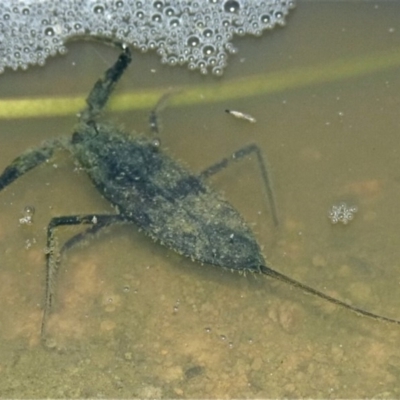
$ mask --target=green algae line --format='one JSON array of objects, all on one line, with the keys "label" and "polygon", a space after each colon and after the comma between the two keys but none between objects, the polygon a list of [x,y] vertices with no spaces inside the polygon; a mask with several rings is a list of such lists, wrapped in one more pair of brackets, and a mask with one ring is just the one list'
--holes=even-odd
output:
[{"label": "green algae line", "polygon": [[[229,81],[221,81],[216,84],[191,86],[175,88],[179,93],[173,96],[170,102],[171,106],[179,106],[220,102],[230,100],[274,93],[361,76],[400,66],[400,47],[389,51],[374,53],[360,57],[338,60],[325,64],[294,68],[289,70],[251,76],[241,79]],[[10,119],[40,117],[66,116],[77,112],[85,106],[85,96],[75,96],[73,97],[49,97],[0,100],[0,119]],[[115,111],[124,111],[138,109],[148,109],[154,106],[160,97],[170,90],[162,87],[157,89],[132,92],[118,95],[112,102],[109,108]]]}]

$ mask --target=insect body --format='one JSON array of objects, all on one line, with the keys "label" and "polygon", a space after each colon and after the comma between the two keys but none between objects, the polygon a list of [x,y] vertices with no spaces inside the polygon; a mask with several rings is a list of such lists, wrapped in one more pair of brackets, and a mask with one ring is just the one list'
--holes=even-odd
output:
[{"label": "insect body", "polygon": [[151,237],[181,254],[201,263],[207,263],[233,270],[261,273],[298,287],[307,292],[367,316],[395,323],[400,322],[361,310],[306,286],[268,267],[252,232],[237,210],[204,182],[206,178],[226,167],[230,162],[239,160],[250,153],[254,153],[259,166],[271,208],[271,213],[275,226],[278,222],[275,204],[267,169],[258,146],[252,145],[243,148],[197,175],[190,172],[160,150],[158,140],[142,136],[133,138],[110,124],[98,122],[96,118],[105,105],[112,90],[131,60],[130,50],[125,48],[115,64],[106,71],[104,78],[97,81],[87,100],[87,107],[81,114],[80,121],[70,140],[62,139],[46,142],[39,148],[28,151],[17,158],[6,168],[0,177],[0,191],[26,172],[48,160],[56,149],[61,147],[70,151],[89,176],[100,193],[116,207],[117,214],[97,214],[54,217],[49,224],[47,234],[47,269],[46,296],[42,326],[42,336],[45,332],[46,318],[51,308],[54,296],[54,285],[60,257],[55,238],[55,230],[58,226],[88,224],[93,232],[113,223],[134,223]]},{"label": "insect body", "polygon": [[72,141],[72,151],[89,175],[98,189],[118,210],[121,219],[134,222],[153,238],[181,254],[202,262],[240,270],[245,265],[256,271],[263,261],[258,247],[250,230],[237,211],[216,192],[210,189],[202,180],[189,172],[154,146],[153,140],[143,137],[128,141],[125,134],[97,124],[94,126],[87,126],[82,131],[74,134]]}]

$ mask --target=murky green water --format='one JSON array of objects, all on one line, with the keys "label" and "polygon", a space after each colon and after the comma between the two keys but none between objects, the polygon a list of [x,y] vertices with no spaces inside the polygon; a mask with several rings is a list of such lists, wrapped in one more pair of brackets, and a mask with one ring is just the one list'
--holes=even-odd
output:
[{"label": "murky green water", "polygon": [[[47,224],[52,216],[112,212],[111,206],[97,194],[85,174],[76,172],[73,159],[61,151],[48,164],[27,174],[0,194],[0,393],[2,397],[167,397],[172,398],[349,397],[400,397],[400,327],[361,317],[263,277],[245,277],[187,261],[143,236],[136,227],[122,226],[111,228],[82,247],[74,248],[63,257],[57,284],[57,301],[48,324],[49,346],[42,346],[39,337],[45,281],[44,253]],[[290,87],[284,91],[236,100],[165,109],[162,114],[162,146],[193,171],[199,171],[250,142],[257,143],[269,159],[281,225],[274,229],[255,160],[250,158],[215,176],[210,183],[237,207],[251,225],[272,267],[313,287],[369,311],[400,319],[398,271],[400,267],[399,206],[400,191],[399,116],[400,73],[397,67],[318,84]],[[216,86],[248,77],[305,68],[318,71],[341,60],[360,58],[384,51],[398,52],[400,41],[398,22],[400,6],[397,2],[300,2],[286,26],[258,39],[246,38],[235,41],[240,50],[221,80],[190,73],[184,69],[161,67],[155,55],[136,55],[117,92],[208,83]],[[45,67],[0,76],[1,97],[5,98],[87,94],[96,78],[113,62],[119,52],[95,43],[73,43],[67,56],[49,60]],[[0,120],[0,170],[24,150],[52,137],[70,134],[77,118],[70,117]],[[328,209],[343,200],[360,208],[349,225],[332,225],[327,217]],[[146,131],[148,110],[114,113],[110,116],[128,130]],[[257,119],[256,125],[233,118],[224,112],[227,107],[247,112]],[[27,204],[36,207],[33,226],[20,226],[18,222]],[[58,229],[60,243],[80,230],[76,227]]]}]

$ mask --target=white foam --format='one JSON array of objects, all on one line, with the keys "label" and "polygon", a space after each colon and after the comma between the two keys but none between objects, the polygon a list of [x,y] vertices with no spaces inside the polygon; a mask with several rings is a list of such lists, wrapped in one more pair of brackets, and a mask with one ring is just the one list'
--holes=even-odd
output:
[{"label": "white foam", "polygon": [[285,19],[290,9],[294,7],[294,0],[200,0],[194,1],[186,0],[144,0],[140,1],[132,0],[2,0],[0,4],[0,73],[6,68],[25,69],[30,65],[43,65],[48,56],[66,52],[66,44],[68,40],[83,37],[96,37],[128,44],[141,51],[154,50],[161,58],[161,62],[172,65],[186,64],[190,70],[198,70],[202,73],[211,72],[220,76],[226,66],[228,53],[235,53],[236,49],[231,42],[234,35],[261,35],[263,31],[285,23]]}]

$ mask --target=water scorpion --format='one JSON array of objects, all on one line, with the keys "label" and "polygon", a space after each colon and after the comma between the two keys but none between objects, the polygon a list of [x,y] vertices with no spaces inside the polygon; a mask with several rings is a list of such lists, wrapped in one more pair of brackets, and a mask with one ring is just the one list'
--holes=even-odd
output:
[{"label": "water scorpion", "polygon": [[[118,59],[95,84],[86,100],[87,106],[80,114],[78,124],[70,138],[60,138],[44,142],[40,147],[26,151],[13,161],[0,176],[0,191],[29,171],[49,160],[57,148],[68,150],[88,175],[97,189],[117,210],[116,214],[67,215],[52,218],[47,229],[46,276],[46,291],[41,333],[45,338],[46,321],[54,300],[56,275],[60,259],[60,251],[56,246],[55,228],[65,225],[90,225],[89,230],[97,231],[113,223],[134,223],[149,236],[167,247],[199,263],[211,264],[225,269],[263,274],[299,288],[306,292],[363,315],[399,325],[400,321],[371,313],[329,296],[280,273],[268,266],[253,233],[238,211],[217,192],[205,183],[205,179],[226,167],[229,163],[237,161],[251,153],[255,154],[265,186],[274,224],[278,223],[275,202],[265,161],[259,148],[253,144],[245,147],[198,174],[192,173],[162,151],[158,137],[151,135],[130,136],[111,123],[97,121],[115,86],[132,60],[128,46],[122,46],[122,51]],[[158,131],[154,112],[150,120],[154,131]]]}]

